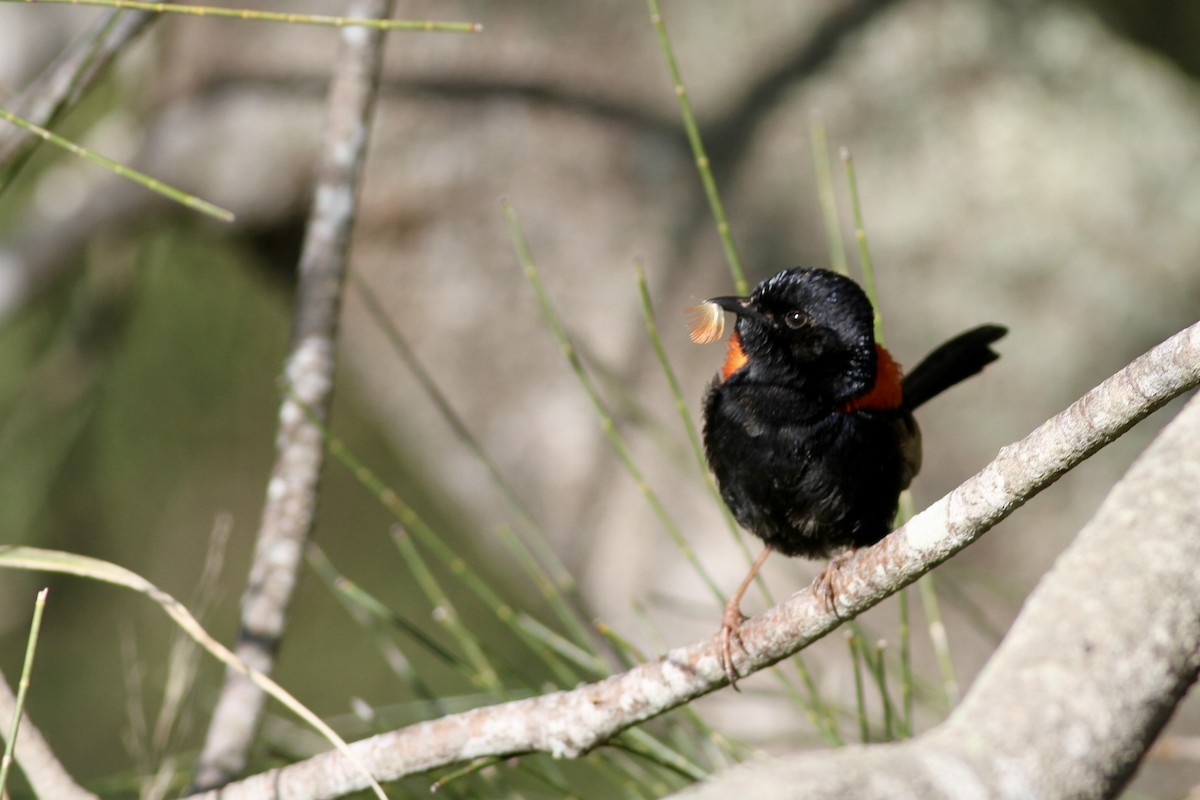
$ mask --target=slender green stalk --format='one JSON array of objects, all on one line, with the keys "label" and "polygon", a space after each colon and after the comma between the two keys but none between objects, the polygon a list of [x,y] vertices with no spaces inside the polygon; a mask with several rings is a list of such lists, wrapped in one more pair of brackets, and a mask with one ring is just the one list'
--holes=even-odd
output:
[{"label": "slender green stalk", "polygon": [[391,670],[422,699],[432,704],[438,713],[448,713],[441,706],[438,696],[412,667],[408,659],[392,640],[388,630],[395,628],[402,630],[442,662],[466,674],[468,667],[460,658],[433,640],[411,623],[388,608],[376,598],[338,572],[322,551],[311,542],[306,549],[307,561],[351,616],[367,633]]},{"label": "slender green stalk", "polygon": [[549,775],[543,770],[532,767],[527,763],[522,762],[522,768],[525,773],[540,781],[549,787],[554,791],[554,797],[560,797],[564,800],[578,800],[578,795],[573,792],[566,782],[557,777]]},{"label": "slender green stalk", "polygon": [[922,605],[923,611],[928,622],[929,635],[942,680],[943,692],[947,705],[952,708],[958,703],[960,695],[959,685],[956,677],[945,628],[935,588],[935,580],[932,573],[928,573],[916,582]]},{"label": "slender green stalk", "polygon": [[[570,642],[534,620],[525,613],[516,611],[493,590],[490,585],[421,520],[411,529],[420,539],[463,585],[485,604],[498,620],[510,629],[555,675],[561,685],[571,686],[578,682],[579,676],[563,664],[560,655],[565,653],[580,654],[576,663],[586,663],[588,671],[594,674],[607,674],[604,665],[573,646]],[[548,641],[553,641],[556,646],[548,647]]]},{"label": "slender green stalk", "polygon": [[813,118],[810,127],[810,131],[815,173],[819,200],[826,233],[830,256],[830,268],[844,275],[848,274],[847,258],[841,228],[832,174],[832,164],[826,129],[823,122],[818,118]]},{"label": "slender green stalk", "polygon": [[500,697],[507,697],[507,692],[500,680],[498,673],[476,636],[462,622],[454,606],[413,543],[408,531],[402,525],[393,530],[392,537],[414,578],[434,608],[434,619],[450,634],[473,668],[472,682],[477,686],[493,693]]},{"label": "slender green stalk", "polygon": [[498,756],[488,756],[473,760],[469,764],[449,772],[436,780],[430,787],[430,793],[436,793],[445,788],[454,781],[479,772],[484,769],[502,762],[502,758]]},{"label": "slender green stalk", "polygon": [[100,165],[122,177],[128,179],[187,207],[225,222],[233,222],[234,214],[230,211],[204,200],[176,189],[160,181],[68,140],[44,128],[0,108],[0,118],[52,144]]},{"label": "slender green stalk", "polygon": [[912,736],[913,726],[914,678],[912,670],[910,617],[908,587],[898,592],[899,616],[898,628],[899,642],[901,709],[901,717],[899,723],[899,732],[902,737],[907,738]]},{"label": "slender green stalk", "polygon": [[[883,708],[883,728],[885,741],[891,741],[895,739],[895,708],[888,691],[887,683],[885,651],[888,644],[882,640],[876,644],[873,675]],[[864,642],[863,649],[867,650]]]},{"label": "slender green stalk", "polygon": [[393,30],[435,32],[480,33],[483,27],[477,23],[368,19],[347,17],[288,13],[206,6],[183,5],[135,0],[0,0],[0,2],[17,2],[31,4],[57,4],[104,7],[158,13],[170,13],[194,16],[337,27],[362,27],[388,31]]},{"label": "slender green stalk", "polygon": [[558,557],[546,536],[516,492],[504,477],[498,466],[472,433],[401,334],[369,285],[356,274],[352,272],[351,281],[373,319],[453,432],[484,468],[503,501],[518,523],[521,536],[505,536],[506,544],[536,584],[558,618],[581,646],[587,646],[590,639],[581,609],[586,607],[573,576]]},{"label": "slender green stalk", "polygon": [[173,622],[223,664],[248,676],[257,686],[316,730],[335,746],[348,763],[352,765],[379,800],[386,800],[386,795],[361,760],[332,728],[269,677],[243,662],[205,630],[182,602],[158,588],[141,576],[117,565],[102,560],[76,554],[23,546],[0,546],[0,568],[35,570],[81,576],[130,589],[150,599],[170,617]]},{"label": "slender green stalk", "polygon": [[648,659],[645,653],[632,643],[623,637],[609,625],[602,621],[597,621],[595,628],[598,634],[610,644],[614,653],[625,670],[631,669],[641,663],[645,663]]},{"label": "slender green stalk", "polygon": [[791,660],[802,683],[807,697],[802,696],[799,690],[781,669],[775,669],[771,672],[779,680],[790,699],[804,710],[810,721],[823,738],[832,746],[841,746],[845,743],[838,729],[838,724],[833,712],[822,699],[813,677],[806,664],[797,653]]},{"label": "slender green stalk", "polygon": [[[909,587],[900,590],[898,598],[898,628],[900,659],[901,700],[903,719],[901,734],[906,737],[912,736],[914,728],[914,714],[915,680],[912,668],[911,643],[911,616]],[[903,491],[899,500],[899,508],[896,520],[897,528],[913,516],[913,500],[911,491]],[[882,321],[877,311],[876,323],[882,326]]]},{"label": "slender green stalk", "polygon": [[[194,688],[202,654],[198,643],[180,632],[172,634],[167,663],[167,674],[162,686],[162,697],[147,748],[154,753],[155,770],[144,770],[143,775],[156,774],[159,780],[168,780],[173,771],[172,760],[168,754],[177,749],[179,739],[186,735],[188,727],[187,719],[193,703],[197,700]],[[227,546],[232,532],[233,522],[230,514],[218,514],[213,526],[202,568],[190,601],[196,618],[203,621],[217,602],[223,585],[221,580]]]},{"label": "slender green stalk", "polygon": [[[606,748],[603,755],[613,760],[613,769],[625,774],[625,779],[614,781],[615,787],[610,796],[620,797],[624,800],[650,800],[666,796],[685,785],[678,781],[668,782],[660,769],[635,755],[622,749]],[[577,794],[573,800],[580,800]]]},{"label": "slender green stalk", "polygon": [[707,776],[707,771],[657,740],[647,735],[637,735],[642,732],[637,728],[627,731],[608,743],[612,746],[619,747],[644,758],[659,766],[664,767],[692,781],[699,781]]},{"label": "slender green stalk", "polygon": [[[859,620],[851,620],[846,623],[846,627],[859,637],[860,641],[865,643],[872,637],[870,633]],[[874,652],[864,644],[861,650],[861,656],[868,671],[874,671],[876,667],[875,663]]]},{"label": "slender green stalk", "polygon": [[860,637],[852,631],[847,631],[845,635],[852,663],[855,690],[856,708],[856,715],[859,726],[860,741],[865,744],[870,741],[869,721],[866,706],[864,684],[862,672],[862,659],[860,655]]},{"label": "slender green stalk", "polygon": [[[475,595],[540,658],[568,684],[576,682],[574,676],[562,671],[557,654],[543,645],[542,639],[549,631],[542,626],[535,635],[525,623],[528,615],[516,612],[456,553],[442,540],[414,509],[383,483],[379,477],[349,451],[341,440],[331,434],[327,427],[304,408],[317,426],[326,442],[329,454],[341,462],[362,485],[386,508],[394,514],[405,534],[392,537],[438,613],[438,622],[455,637],[473,665],[481,670],[487,660],[471,632],[464,627],[447,600],[443,604],[444,593],[407,536],[412,534],[437,557],[462,584]],[[484,670],[475,676],[476,683],[482,680],[485,687],[493,690],[501,687],[494,670]]]},{"label": "slender green stalk", "polygon": [[878,297],[872,261],[868,244],[853,160],[848,148],[842,147],[839,152],[843,163],[850,198],[855,229],[855,234],[863,276],[864,288],[875,310],[875,332],[877,341],[883,343],[883,320],[879,308]]},{"label": "slender green stalk", "polygon": [[16,696],[15,705],[2,759],[0,759],[0,795],[6,796],[7,777],[12,763],[15,746],[29,685],[40,632],[42,618],[48,593],[48,587],[38,591],[35,602],[32,622]]},{"label": "slender green stalk", "polygon": [[519,259],[539,302],[544,317],[551,332],[589,399],[599,419],[602,431],[617,457],[649,504],[670,537],[721,605],[725,602],[723,594],[637,465],[594,383],[588,375],[542,284],[514,207],[505,200],[501,206]]},{"label": "slender green stalk", "polygon": [[[956,612],[967,620],[973,630],[996,646],[1004,639],[1005,631],[989,618],[979,601],[986,596],[976,592],[965,591],[958,580],[952,580],[945,574],[940,574],[936,586],[939,597],[947,599]],[[963,570],[962,577],[972,589],[984,588],[982,582],[986,582],[989,578],[979,575],[972,575],[973,570]],[[1019,602],[1021,598],[1017,597],[1012,602]]]},{"label": "slender green stalk", "polygon": [[[708,775],[709,771],[692,759],[682,753],[679,748],[671,745],[652,735],[645,728],[635,727],[623,733],[621,739],[639,749],[639,754],[659,766],[693,781],[702,779]],[[704,728],[697,728],[692,734],[692,739],[683,743],[691,749],[707,735]],[[679,731],[683,718],[667,723],[672,730]],[[699,718],[693,711],[692,718]]]},{"label": "slender green stalk", "polygon": [[575,646],[591,651],[593,647],[592,637],[580,617],[584,601],[572,590],[572,599],[578,598],[576,605],[568,602],[555,583],[530,551],[526,541],[519,537],[511,527],[502,525],[498,529],[499,538],[506,548],[522,567],[541,595],[547,602],[573,638]]},{"label": "slender green stalk", "polygon": [[[711,472],[708,467],[699,433],[691,417],[688,404],[683,395],[681,387],[662,342],[648,287],[642,262],[638,259],[635,263],[635,270],[645,327],[670,390],[693,451],[698,466],[708,489],[745,557],[748,565],[754,560],[742,533],[727,505],[723,500]],[[757,583],[770,603],[770,597],[761,577]]]},{"label": "slender green stalk", "polygon": [[[522,638],[532,647],[535,643],[556,654],[564,660],[586,673],[590,679],[597,679],[609,675],[610,671],[607,664],[595,654],[578,646],[532,617],[522,612],[517,614],[515,621]],[[556,671],[561,686],[571,686],[578,682],[579,675],[558,668],[558,660],[545,658],[543,660]]]},{"label": "slender green stalk", "polygon": [[748,293],[749,287],[732,236],[731,231],[691,105],[657,0],[648,0],[650,17],[666,59],[674,91],[679,101],[684,127],[712,214],[715,220],[736,292],[743,295]]}]

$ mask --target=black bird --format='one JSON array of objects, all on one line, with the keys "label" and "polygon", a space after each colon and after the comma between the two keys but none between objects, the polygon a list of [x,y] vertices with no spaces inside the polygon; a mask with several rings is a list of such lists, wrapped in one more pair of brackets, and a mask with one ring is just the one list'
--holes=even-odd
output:
[{"label": "black bird", "polygon": [[[900,368],[874,337],[874,312],[866,295],[853,280],[828,270],[799,268],[784,271],[760,283],[748,297],[717,297],[689,310],[693,315],[692,339],[699,342],[713,341],[722,336],[725,310],[738,316],[725,365],[709,389],[704,402],[704,446],[722,496],[738,522],[767,545],[725,608],[721,632],[723,662],[731,684],[737,687],[731,647],[743,619],[739,601],[771,552],[816,559],[874,544],[890,531],[901,494],[921,466],[921,436],[912,411],[930,398],[979,371],[999,357],[989,346],[1007,333],[1004,326],[982,325],[945,342],[903,377]],[[833,601],[833,564],[816,581],[829,603]]]}]

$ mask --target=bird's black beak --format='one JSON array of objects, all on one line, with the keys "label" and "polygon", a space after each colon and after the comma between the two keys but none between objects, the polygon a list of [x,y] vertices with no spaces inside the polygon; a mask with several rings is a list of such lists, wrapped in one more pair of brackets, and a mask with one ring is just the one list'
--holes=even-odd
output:
[{"label": "bird's black beak", "polygon": [[743,316],[757,319],[761,319],[759,312],[750,305],[750,298],[734,296],[724,296],[712,298],[706,301],[734,314],[739,316]]}]

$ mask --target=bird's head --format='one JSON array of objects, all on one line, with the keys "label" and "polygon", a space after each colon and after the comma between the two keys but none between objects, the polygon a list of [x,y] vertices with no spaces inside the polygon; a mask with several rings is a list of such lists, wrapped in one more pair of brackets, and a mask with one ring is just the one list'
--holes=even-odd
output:
[{"label": "bird's head", "polygon": [[735,332],[752,379],[774,382],[799,380],[838,399],[857,395],[873,386],[876,369],[873,308],[862,289],[851,279],[828,270],[795,268],[781,272],[759,284],[748,297],[715,297],[698,306],[701,321],[693,324],[693,340],[710,341],[720,338],[724,323],[717,308],[736,314]]}]

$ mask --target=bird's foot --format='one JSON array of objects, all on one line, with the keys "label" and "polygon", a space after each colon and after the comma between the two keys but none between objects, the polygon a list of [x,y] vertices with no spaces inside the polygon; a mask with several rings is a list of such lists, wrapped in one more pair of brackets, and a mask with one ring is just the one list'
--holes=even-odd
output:
[{"label": "bird's foot", "polygon": [[733,662],[733,646],[735,642],[739,648],[744,649],[740,634],[740,628],[742,623],[746,618],[739,609],[736,599],[725,607],[720,634],[720,643],[722,663],[730,685],[736,691],[740,691],[737,686],[738,675]]},{"label": "bird's foot", "polygon": [[842,588],[842,579],[841,569],[856,552],[856,548],[852,548],[833,557],[825,568],[814,580],[812,586],[812,591],[815,597],[820,601],[827,612],[836,613],[836,599]]}]

